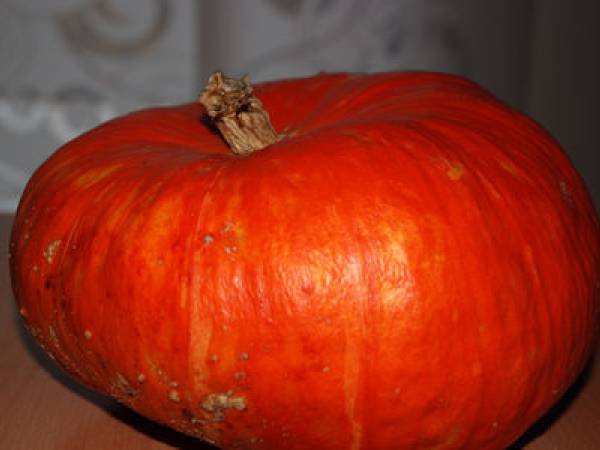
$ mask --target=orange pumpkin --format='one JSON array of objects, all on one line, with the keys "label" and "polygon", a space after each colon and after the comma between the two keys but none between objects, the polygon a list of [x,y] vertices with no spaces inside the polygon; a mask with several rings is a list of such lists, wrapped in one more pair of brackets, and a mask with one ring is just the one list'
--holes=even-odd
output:
[{"label": "orange pumpkin", "polygon": [[[13,289],[24,321],[41,345],[76,379],[152,419],[225,448],[298,449],[502,449],[509,445],[560,398],[593,352],[599,316],[600,245],[598,219],[581,180],[556,142],[530,119],[504,105],[472,82],[446,75],[425,73],[389,73],[369,75],[333,74],[267,83],[251,89],[244,80],[204,93],[206,108],[198,103],[145,110],[106,123],[62,147],[33,174],[18,209],[11,240]],[[233,153],[225,141],[251,141],[252,132],[262,144]],[[247,103],[233,109],[218,103],[218,95]],[[261,111],[261,100],[273,121],[272,129]],[[208,124],[207,113],[219,123]]]}]

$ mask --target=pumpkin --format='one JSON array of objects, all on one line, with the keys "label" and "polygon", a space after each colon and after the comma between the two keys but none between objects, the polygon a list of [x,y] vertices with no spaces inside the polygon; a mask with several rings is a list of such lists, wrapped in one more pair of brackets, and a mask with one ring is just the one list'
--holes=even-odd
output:
[{"label": "pumpkin", "polygon": [[216,72],[198,102],[135,112],[104,124],[59,148],[33,175],[20,202],[11,238],[11,282],[22,318],[37,341],[74,378],[151,419],[223,448],[302,449],[502,449],[512,443],[562,396],[589,359],[598,333],[600,256],[599,222],[583,183],[557,143],[532,120],[500,102],[473,82],[454,76],[433,73],[327,74],[250,86],[247,79],[233,80]]}]

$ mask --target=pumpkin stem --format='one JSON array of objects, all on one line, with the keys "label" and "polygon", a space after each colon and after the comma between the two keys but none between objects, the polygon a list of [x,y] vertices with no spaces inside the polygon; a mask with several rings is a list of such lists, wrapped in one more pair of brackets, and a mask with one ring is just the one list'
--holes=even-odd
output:
[{"label": "pumpkin stem", "polygon": [[209,78],[207,85],[198,97],[199,103],[203,105],[207,114],[219,130],[235,155],[247,155],[264,148],[280,140],[280,136],[275,131],[270,121],[269,116],[259,99],[252,94],[253,90],[247,75],[239,79],[228,78],[220,71],[215,71]]}]

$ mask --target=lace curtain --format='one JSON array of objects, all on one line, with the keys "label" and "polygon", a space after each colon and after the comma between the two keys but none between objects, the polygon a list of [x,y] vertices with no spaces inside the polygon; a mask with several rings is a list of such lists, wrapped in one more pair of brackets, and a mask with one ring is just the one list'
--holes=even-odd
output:
[{"label": "lace curtain", "polygon": [[195,85],[196,46],[194,40],[195,15],[194,0],[0,0],[0,212],[14,212],[21,192],[33,170],[59,146],[76,135],[118,114],[147,105],[182,101],[194,93]]},{"label": "lace curtain", "polygon": [[0,0],[0,211],[13,211],[28,175],[57,147],[72,137],[104,120],[133,109],[160,103],[172,103],[192,99],[210,71],[218,67],[234,75],[249,73],[254,81],[280,77],[299,76],[322,71],[373,71],[415,69],[439,70],[457,73],[476,79],[517,107],[523,104],[532,1],[526,0],[202,0]]}]

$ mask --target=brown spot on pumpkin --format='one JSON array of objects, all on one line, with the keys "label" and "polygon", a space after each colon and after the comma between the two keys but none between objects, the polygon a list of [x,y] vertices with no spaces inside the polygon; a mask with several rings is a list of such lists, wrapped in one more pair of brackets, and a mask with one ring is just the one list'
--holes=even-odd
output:
[{"label": "brown spot on pumpkin", "polygon": [[200,405],[206,411],[217,414],[229,409],[235,409],[239,411],[244,411],[247,407],[246,397],[234,395],[233,391],[228,391],[224,393],[214,393],[207,396]]},{"label": "brown spot on pumpkin", "polygon": [[239,359],[242,361],[245,361],[249,359],[249,354],[247,352],[243,352],[239,355]]},{"label": "brown spot on pumpkin", "polygon": [[252,437],[249,439],[249,443],[251,444],[255,444],[259,442],[261,440],[257,437]]},{"label": "brown spot on pumpkin", "polygon": [[143,373],[139,373],[137,377],[137,381],[141,384],[145,382],[146,378],[146,377]]},{"label": "brown spot on pumpkin", "polygon": [[129,397],[133,397],[137,394],[137,390],[132,387],[128,381],[121,373],[117,373],[116,376],[116,383],[118,387],[123,393]]},{"label": "brown spot on pumpkin", "polygon": [[575,203],[574,202],[571,190],[569,186],[565,181],[561,180],[559,183],[559,188],[562,199],[569,205],[571,206]]},{"label": "brown spot on pumpkin", "polygon": [[91,340],[92,336],[92,332],[91,331],[86,329],[84,332],[84,338],[87,340]]},{"label": "brown spot on pumpkin", "polygon": [[215,363],[219,361],[219,356],[215,354],[214,354],[209,357],[209,361],[212,363]]},{"label": "brown spot on pumpkin", "polygon": [[169,391],[169,399],[174,402],[179,403],[180,401],[180,397],[178,391],[174,389],[173,389]]},{"label": "brown spot on pumpkin", "polygon": [[327,366],[325,367],[323,367],[322,372],[325,373],[329,373],[331,370],[331,368]]},{"label": "brown spot on pumpkin", "polygon": [[224,249],[225,253],[229,254],[230,255],[235,253],[238,251],[238,247],[235,245],[231,245],[233,246],[225,246]]},{"label": "brown spot on pumpkin", "polygon": [[235,372],[233,376],[234,380],[238,381],[242,381],[246,379],[247,377],[247,376],[246,372],[242,371],[238,371],[240,372]]},{"label": "brown spot on pumpkin", "polygon": [[37,265],[33,265],[32,270],[33,272],[37,272],[39,271],[39,267]]},{"label": "brown spot on pumpkin", "polygon": [[[202,425],[206,423],[206,420],[201,419],[196,417],[194,417],[190,419],[190,422],[194,425]],[[205,438],[204,440],[208,442],[207,438],[206,440]]]},{"label": "brown spot on pumpkin", "polygon": [[48,334],[50,339],[55,343],[57,342],[57,336],[54,327],[50,325],[48,328]]},{"label": "brown spot on pumpkin", "polygon": [[194,422],[195,416],[193,412],[190,409],[186,408],[182,408],[181,411],[183,417],[187,420],[191,422]]},{"label": "brown spot on pumpkin", "polygon": [[52,264],[54,260],[56,252],[61,243],[61,240],[57,239],[56,239],[49,244],[47,248],[44,252],[44,257],[46,260],[48,264]]},{"label": "brown spot on pumpkin", "polygon": [[27,317],[27,310],[24,308],[20,308],[19,310],[19,314],[23,317]]},{"label": "brown spot on pumpkin", "polygon": [[285,127],[282,131],[281,134],[288,138],[290,138],[296,135],[296,134],[300,131],[296,128]]},{"label": "brown spot on pumpkin", "polygon": [[195,169],[195,172],[202,175],[203,174],[205,174],[211,171],[212,171],[213,168],[210,166],[206,166],[204,167],[200,167]]},{"label": "brown spot on pumpkin", "polygon": [[207,246],[211,245],[214,241],[215,238],[214,237],[212,234],[208,233],[203,236],[203,242],[205,246]]}]

